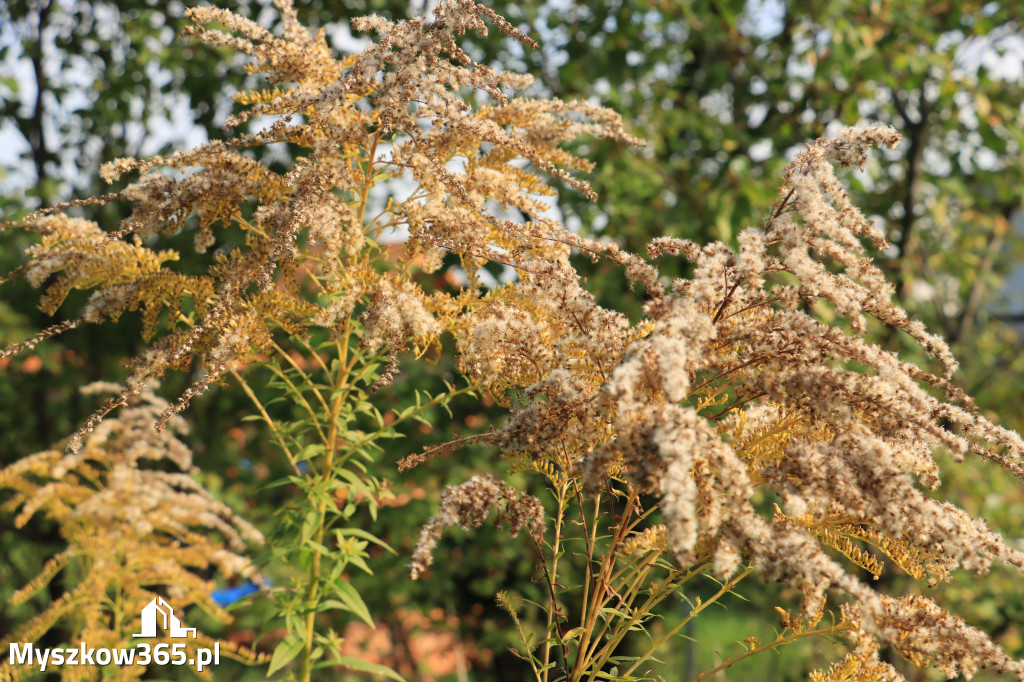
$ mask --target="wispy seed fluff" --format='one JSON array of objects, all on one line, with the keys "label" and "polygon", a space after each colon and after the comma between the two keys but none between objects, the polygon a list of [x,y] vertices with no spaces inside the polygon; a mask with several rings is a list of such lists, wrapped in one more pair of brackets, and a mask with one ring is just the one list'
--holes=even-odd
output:
[{"label": "wispy seed fluff", "polygon": [[416,580],[434,561],[434,550],[445,528],[457,526],[468,529],[480,526],[486,519],[492,508],[498,508],[497,523],[505,523],[513,537],[525,528],[536,543],[542,542],[545,520],[543,507],[537,498],[517,491],[489,475],[477,475],[462,484],[447,487],[442,494],[440,508],[431,520],[423,527],[410,563],[410,576]]},{"label": "wispy seed fluff", "polygon": [[[226,623],[232,618],[212,601],[210,594],[215,585],[213,577],[225,581],[240,579],[260,581],[254,566],[245,553],[246,547],[263,543],[261,532],[204,488],[197,479],[191,451],[178,437],[187,430],[182,418],[173,418],[165,432],[155,433],[151,424],[168,406],[148,385],[116,417],[103,422],[85,438],[81,450],[73,455],[55,449],[37,453],[0,470],[0,490],[4,490],[8,508],[17,510],[15,525],[22,528],[32,517],[42,517],[57,527],[67,547],[49,562],[39,576],[10,597],[12,605],[28,601],[63,571],[64,596],[51,602],[44,611],[15,629],[0,643],[38,641],[49,629],[64,621],[72,639],[93,646],[130,646],[138,622],[120,617],[125,613],[137,613],[157,595],[167,599],[180,614],[193,604]],[[257,663],[263,657],[240,646],[223,644],[242,659]],[[97,383],[82,389],[86,393],[119,393],[120,385]],[[10,660],[0,663],[0,678],[19,671]],[[133,667],[131,680],[146,670]]]},{"label": "wispy seed fluff", "polygon": [[[658,238],[647,249],[652,258],[681,256],[694,264],[692,277],[649,288],[644,318],[634,325],[607,326],[607,312],[591,300],[583,308],[563,305],[567,280],[524,274],[531,298],[511,311],[495,307],[466,324],[461,363],[495,386],[522,396],[503,428],[487,437],[510,457],[567,466],[590,488],[601,489],[611,477],[658,496],[668,551],[682,567],[712,559],[712,570],[724,579],[746,563],[765,576],[795,586],[804,593],[804,616],[812,622],[821,617],[831,592],[855,597],[850,609],[862,638],[916,650],[914,661],[969,675],[983,665],[1019,674],[1020,664],[1007,658],[984,632],[966,628],[935,604],[894,600],[875,591],[830,553],[844,533],[873,538],[896,567],[935,583],[959,568],[985,573],[994,561],[1024,569],[1024,555],[963,510],[922,491],[937,486],[940,474],[934,455],[942,447],[960,458],[974,452],[1021,476],[1024,452],[1022,438],[976,414],[968,397],[950,382],[957,365],[946,344],[890,300],[894,289],[866,253],[863,238],[884,250],[884,236],[850,201],[832,166],[861,166],[871,145],[895,146],[900,136],[888,127],[845,129],[837,138],[814,141],[786,169],[780,196],[761,226],[740,231],[737,251],[720,242],[700,246],[684,240]],[[912,336],[934,360],[934,372],[907,362],[864,337],[867,314]],[[653,266],[619,249],[549,229],[546,238],[638,271]],[[782,511],[774,518],[763,517],[752,502],[759,491],[782,499]],[[830,306],[849,327],[830,326],[814,316],[811,306]],[[928,641],[938,648],[947,636],[957,641],[946,658],[923,655]],[[896,674],[878,662],[877,671]]]},{"label": "wispy seed fluff", "polygon": [[[572,174],[591,165],[560,145],[585,134],[637,145],[614,113],[587,103],[532,99],[517,93],[530,79],[475,63],[458,44],[466,33],[492,26],[529,46],[531,40],[488,8],[467,0],[440,2],[432,19],[391,22],[375,16],[354,24],[377,37],[362,53],[335,60],[323,35],[299,26],[289,1],[281,0],[281,36],[227,11],[201,7],[190,10],[190,36],[249,55],[276,89],[239,95],[242,110],[227,121],[235,128],[270,117],[267,127],[164,157],[108,163],[106,179],[139,173],[125,191],[85,202],[127,201],[133,214],[109,230],[46,210],[26,221],[41,239],[19,273],[44,286],[43,306],[52,313],[75,288],[93,293],[84,310],[2,354],[8,356],[62,331],[136,312],[142,315],[148,348],[131,362],[126,387],[71,438],[72,450],[111,412],[145,391],[149,380],[172,370],[199,370],[200,378],[158,417],[164,424],[224,374],[272,350],[274,335],[307,338],[313,327],[363,328],[363,344],[383,361],[448,331],[456,336],[460,368],[511,411],[503,427],[481,439],[520,461],[557,465],[591,489],[613,480],[659,498],[667,552],[682,565],[709,559],[723,577],[745,563],[802,591],[806,618],[819,618],[831,593],[855,597],[849,618],[874,643],[957,641],[939,667],[969,674],[980,665],[1020,673],[985,635],[966,630],[937,607],[916,603],[895,608],[825,549],[830,518],[886,539],[894,564],[938,582],[959,568],[984,572],[994,561],[1024,567],[1022,554],[957,507],[921,491],[939,484],[934,453],[942,447],[958,458],[976,455],[1024,476],[1024,441],[980,416],[952,379],[957,365],[947,345],[890,300],[894,290],[868,256],[864,240],[884,251],[885,237],[851,202],[833,168],[861,166],[871,146],[895,146],[900,136],[888,127],[851,128],[811,144],[785,169],[783,190],[761,225],[738,232],[739,249],[660,236],[647,247],[650,259],[680,257],[692,263],[691,276],[668,283],[655,264],[614,244],[582,237],[550,219],[510,220],[508,214],[537,215],[538,197],[552,194],[551,177],[593,198],[589,184]],[[515,523],[540,533],[540,508],[484,476],[448,491],[438,517],[425,528],[412,565],[415,576],[427,566],[442,527],[479,523],[488,507],[516,508]],[[637,323],[597,303],[570,264],[573,253],[615,264],[647,297]],[[197,251],[216,247],[209,270],[189,277],[175,269],[176,253],[153,250],[136,238],[175,234],[183,228],[195,230]],[[868,316],[915,339],[931,358],[927,367],[912,365],[864,337]],[[240,149],[277,142],[299,147],[303,154],[282,174],[245,156]],[[420,255],[428,272],[444,261],[460,264],[468,286],[427,279],[416,263]],[[490,262],[514,270],[514,282],[492,291],[479,286],[481,269]],[[390,202],[373,187],[385,177],[402,178],[415,188],[407,201]],[[781,499],[780,513],[768,519],[752,503],[759,492]],[[379,243],[380,235],[397,231],[410,237],[395,249]],[[833,309],[842,325],[827,325],[811,313],[817,307]],[[244,245],[231,245],[223,235],[243,230]]]},{"label": "wispy seed fluff", "polygon": [[[22,351],[55,334],[139,312],[149,348],[132,360],[122,393],[98,409],[69,441],[71,451],[111,412],[124,406],[151,380],[174,370],[193,372],[198,378],[159,418],[159,428],[222,377],[272,352],[274,336],[315,334],[317,325],[340,331],[362,323],[366,349],[388,359],[406,347],[420,348],[456,325],[460,315],[482,307],[477,273],[490,260],[533,274],[565,269],[569,245],[579,244],[578,237],[545,219],[523,224],[503,218],[510,211],[540,215],[551,177],[593,197],[593,190],[573,173],[591,165],[561,146],[584,135],[640,145],[615,113],[587,102],[531,98],[520,93],[533,79],[474,62],[458,44],[470,33],[487,34],[488,25],[531,47],[534,41],[487,7],[467,0],[439,2],[431,18],[392,22],[377,15],[353,21],[353,28],[376,38],[362,52],[340,58],[332,53],[323,31],[313,32],[300,25],[290,0],[277,0],[281,30],[279,35],[244,17],[213,7],[191,7],[185,37],[244,53],[273,88],[240,93],[235,99],[243,107],[225,123],[238,131],[262,120],[267,127],[150,159],[119,159],[105,165],[101,174],[109,183],[137,172],[125,190],[84,203],[127,202],[132,213],[117,226],[103,226],[58,214],[74,202],[30,216],[23,224],[41,235],[41,243],[28,249],[28,264],[16,273],[45,288],[42,304],[52,314],[75,288],[92,292],[84,311],[65,311],[68,320],[0,353],[0,357]],[[181,254],[149,246],[184,229],[194,231],[196,252],[213,252],[212,265],[202,273],[185,276],[176,264]],[[439,292],[420,275],[435,271],[451,256],[475,286]],[[299,150],[291,167],[279,173],[249,154],[251,148],[280,143]],[[388,178],[400,178],[414,189],[406,200],[395,200],[389,187],[374,188]],[[381,236],[397,232],[410,235],[404,244],[382,244]]]}]

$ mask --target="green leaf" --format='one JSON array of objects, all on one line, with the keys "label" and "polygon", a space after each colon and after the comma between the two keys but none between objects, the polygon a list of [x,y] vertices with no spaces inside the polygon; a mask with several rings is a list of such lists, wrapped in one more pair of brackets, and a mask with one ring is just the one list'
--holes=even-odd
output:
[{"label": "green leaf", "polygon": [[397,556],[397,552],[392,547],[382,540],[374,535],[360,528],[344,528],[342,529],[336,529],[335,532],[339,537],[345,537],[349,536],[361,538],[380,547]]},{"label": "green leaf", "polygon": [[395,680],[398,682],[406,682],[403,677],[393,670],[385,666],[353,657],[342,657],[325,661],[316,665],[315,668],[320,668],[334,666],[342,666],[356,671],[365,672]]},{"label": "green leaf", "polygon": [[360,569],[364,572],[369,575],[373,575],[373,572],[361,556],[351,556],[348,560],[349,564]]},{"label": "green leaf", "polygon": [[302,650],[304,646],[304,642],[297,633],[292,633],[283,639],[275,649],[271,659],[267,673],[267,679],[292,661]]},{"label": "green leaf", "polygon": [[310,548],[322,555],[326,555],[330,554],[330,550],[322,544],[310,539],[304,542],[304,547]]},{"label": "green leaf", "polygon": [[321,514],[317,511],[313,510],[308,512],[305,517],[302,525],[301,534],[301,540],[303,544],[307,543],[313,536],[320,525],[321,519]]},{"label": "green leaf", "polygon": [[306,461],[323,454],[325,450],[324,444],[311,444],[304,447],[295,458],[297,462]]},{"label": "green leaf", "polygon": [[335,580],[329,583],[335,594],[348,608],[351,612],[362,620],[371,627],[375,625],[367,607],[362,598],[356,590],[350,583],[343,580]]},{"label": "green leaf", "polygon": [[571,641],[579,638],[581,634],[586,630],[582,627],[577,627],[572,629],[568,632],[561,638],[563,642]]}]

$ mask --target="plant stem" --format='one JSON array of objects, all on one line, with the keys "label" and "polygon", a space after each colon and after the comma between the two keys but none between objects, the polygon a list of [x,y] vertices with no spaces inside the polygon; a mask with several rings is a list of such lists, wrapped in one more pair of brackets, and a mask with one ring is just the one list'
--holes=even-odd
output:
[{"label": "plant stem", "polygon": [[557,567],[559,556],[562,523],[566,506],[566,493],[568,489],[568,479],[559,486],[557,500],[557,511],[555,517],[555,534],[552,546],[552,565],[550,570],[549,583],[551,594],[551,603],[547,611],[547,619],[545,631],[547,635],[544,647],[543,664],[542,668],[545,682],[549,679],[549,672],[552,626],[558,606],[555,596],[555,586],[557,578]]},{"label": "plant stem", "polygon": [[724,583],[719,591],[714,594],[711,598],[695,607],[689,615],[669,630],[657,641],[651,647],[644,655],[637,659],[629,669],[622,676],[627,677],[632,673],[644,662],[654,654],[656,650],[672,637],[676,635],[682,628],[702,611],[732,589],[742,580],[753,572],[752,565],[735,577],[730,579]]},{"label": "plant stem", "polygon": [[[674,592],[676,588],[687,582],[693,577],[703,572],[711,562],[704,560],[695,562],[688,570],[674,569],[658,587],[654,588],[643,604],[633,610],[633,613],[628,620],[618,626],[615,636],[610,639],[601,648],[599,641],[595,642],[593,649],[587,653],[587,658],[599,662],[595,665],[590,665],[593,669],[588,680],[594,680],[600,669],[631,630],[641,619],[643,615],[649,613],[659,604]],[[603,637],[606,628],[602,628],[598,641]]]},{"label": "plant stem", "polygon": [[[586,669],[587,658],[584,654],[590,647],[601,610],[608,601],[611,590],[610,577],[613,573],[619,545],[628,532],[626,521],[631,515],[639,493],[631,489],[622,515],[615,526],[611,541],[602,558],[601,564],[583,623],[584,630],[579,642],[578,654],[569,680],[580,680]],[[595,506],[595,511],[592,531],[595,535],[591,539],[591,548],[596,544],[596,533],[599,507]],[[614,504],[614,496],[609,488],[608,498],[610,506]]]},{"label": "plant stem", "polygon": [[[313,550],[306,595],[307,608],[300,675],[301,682],[310,682],[311,677],[316,607],[314,603],[318,598],[322,555],[319,547],[323,544],[327,506],[324,501],[317,504],[320,517],[315,539],[316,545]],[[330,418],[321,473],[321,478],[327,482],[333,474],[334,457],[337,446],[338,430],[338,419],[345,395],[341,390],[347,379],[346,363],[350,331],[350,323],[346,321],[341,337],[336,343],[338,354],[338,374],[334,379],[333,386]]]},{"label": "plant stem", "polygon": [[297,475],[302,475],[292,452],[288,447],[281,434],[276,424],[269,415],[264,406],[255,394],[250,386],[236,370],[233,369],[229,371],[239,383],[246,395],[250,398],[278,441],[280,447],[288,459],[290,464]]},{"label": "plant stem", "polygon": [[826,636],[849,630],[849,626],[840,624],[824,628],[795,632],[791,635],[777,638],[771,642],[751,649],[739,656],[728,659],[716,667],[703,672],[691,681],[698,682],[730,667],[740,661],[758,654],[792,642],[805,637],[816,636]]}]

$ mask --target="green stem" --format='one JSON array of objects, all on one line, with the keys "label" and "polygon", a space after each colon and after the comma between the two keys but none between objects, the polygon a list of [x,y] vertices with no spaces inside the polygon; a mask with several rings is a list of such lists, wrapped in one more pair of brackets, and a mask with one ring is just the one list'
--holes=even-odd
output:
[{"label": "green stem", "polygon": [[[606,618],[597,635],[593,638],[590,650],[586,652],[585,657],[587,661],[594,660],[595,654],[599,654],[599,662],[593,668],[590,680],[603,665],[603,657],[606,649],[609,658],[615,647],[601,647],[601,643],[614,622],[619,618],[629,622],[630,626],[647,612],[632,607],[633,602],[645,584],[651,568],[656,560],[655,556],[637,558],[642,560],[640,564],[634,566],[635,561],[631,561],[626,565],[633,567],[629,577],[621,583],[617,591],[626,593],[621,602],[621,608],[628,609],[628,615],[610,615]],[[623,633],[630,628],[618,628]],[[631,583],[629,591],[623,587]],[[585,663],[583,670],[587,669],[589,664]],[[614,576],[612,582],[616,581]]]},{"label": "green stem", "polygon": [[554,615],[558,608],[555,596],[555,586],[557,579],[557,569],[561,537],[561,528],[565,507],[565,494],[568,487],[568,480],[559,487],[557,501],[558,510],[555,517],[555,532],[552,548],[552,562],[549,579],[549,585],[551,592],[551,603],[547,611],[547,619],[545,631],[547,635],[544,647],[543,664],[544,678],[545,682],[549,679],[549,668],[551,645],[552,624],[554,620]]},{"label": "green stem", "polygon": [[698,682],[732,666],[740,661],[758,654],[792,642],[805,637],[834,635],[850,629],[850,627],[840,624],[814,630],[801,631],[785,637],[779,637],[771,642],[751,649],[739,656],[727,660],[714,668],[703,672],[691,681]]},{"label": "green stem", "polygon": [[280,447],[288,459],[293,471],[298,475],[302,475],[292,452],[288,447],[281,434],[275,422],[269,415],[262,403],[255,394],[249,385],[237,371],[232,369],[230,372],[239,383],[246,395],[250,398],[278,441]]},{"label": "green stem", "polygon": [[673,637],[691,620],[707,607],[715,602],[725,594],[731,591],[737,584],[754,571],[754,567],[749,567],[737,576],[725,582],[719,591],[708,600],[700,604],[691,611],[689,615],[672,628],[662,637],[652,645],[650,649],[641,657],[637,659],[631,667],[622,676],[627,677],[649,658],[667,641]]},{"label": "green stem", "polygon": [[[310,682],[311,678],[313,649],[315,630],[316,602],[319,596],[319,586],[322,555],[318,548],[323,544],[327,506],[324,501],[317,504],[320,518],[315,538],[316,546],[313,551],[306,594],[306,602],[307,608],[300,675],[301,682]],[[334,458],[338,435],[338,419],[343,403],[343,394],[341,390],[347,377],[346,366],[350,327],[346,322],[341,338],[336,344],[338,350],[339,372],[333,383],[330,419],[325,445],[325,451],[321,474],[323,480],[328,481],[333,473]]]},{"label": "green stem", "polygon": [[[616,523],[610,543],[602,558],[600,569],[595,580],[583,623],[584,630],[580,638],[577,657],[569,680],[580,680],[586,669],[586,657],[582,654],[590,649],[597,624],[597,620],[603,607],[608,603],[611,584],[609,580],[615,569],[615,558],[618,553],[620,544],[627,534],[627,526],[625,522],[630,516],[639,494],[631,489],[622,515]],[[599,496],[595,506],[594,520],[592,526],[591,549],[596,545],[596,532],[598,524]],[[614,506],[614,496],[609,486],[608,493],[609,506]]]},{"label": "green stem", "polygon": [[[304,383],[311,389],[326,412],[328,411],[328,406],[321,393],[316,387],[315,383],[290,354],[289,354],[275,342],[271,339],[271,345],[294,370],[301,376]],[[319,359],[318,353],[311,353]],[[330,373],[328,369],[324,368],[328,376]],[[323,361],[319,362],[323,367]]]},{"label": "green stem", "polygon": [[[626,636],[639,621],[679,587],[687,582],[693,577],[703,572],[711,562],[705,561],[696,562],[688,571],[675,568],[651,593],[642,605],[634,609],[632,614],[628,620],[618,626],[615,635],[601,646],[599,640],[594,646],[592,650],[587,653],[587,660],[598,660],[598,665],[589,664],[592,672],[588,680],[594,680],[601,668]],[[601,634],[603,638],[604,629]]]},{"label": "green stem", "polygon": [[269,370],[285,382],[289,387],[300,405],[304,407],[309,414],[312,421],[322,441],[326,442],[326,437],[322,430],[319,419],[316,412],[299,389],[288,377],[283,371],[272,364],[268,363],[266,366]]}]

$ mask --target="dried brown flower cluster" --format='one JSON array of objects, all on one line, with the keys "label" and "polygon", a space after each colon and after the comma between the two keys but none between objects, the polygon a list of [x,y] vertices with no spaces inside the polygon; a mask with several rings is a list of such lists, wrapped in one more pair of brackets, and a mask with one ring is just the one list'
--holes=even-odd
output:
[{"label": "dried brown flower cluster", "polygon": [[[836,548],[854,563],[879,573],[882,562],[852,542],[869,540],[900,567],[937,583],[959,567],[985,574],[995,560],[1024,569],[1024,555],[963,510],[923,493],[940,482],[935,453],[945,449],[957,459],[975,453],[1020,474],[1024,443],[1017,434],[998,427],[972,411],[970,402],[949,380],[957,367],[946,345],[889,300],[893,291],[866,253],[862,237],[884,250],[885,238],[851,205],[832,168],[861,165],[871,145],[894,146],[900,138],[891,128],[848,129],[835,139],[817,141],[789,165],[779,200],[763,225],[740,232],[738,251],[718,242],[700,247],[683,239],[659,238],[648,248],[652,258],[678,254],[694,264],[692,277],[665,284],[649,264],[605,246],[562,234],[561,239],[588,253],[604,252],[624,265],[630,278],[647,289],[646,318],[631,328],[619,314],[601,308],[574,280],[525,273],[515,295],[470,323],[461,348],[465,370],[496,390],[516,389],[527,401],[491,439],[513,458],[557,463],[595,489],[619,475],[637,489],[660,496],[668,547],[683,567],[701,561],[703,548],[713,548],[713,571],[725,579],[746,562],[766,577],[797,585],[805,595],[804,615],[811,624],[820,620],[830,589],[853,597],[857,636],[911,650],[910,660],[922,664],[938,659],[943,670],[968,675],[983,665],[1024,677],[1024,664],[1008,659],[984,633],[968,628],[927,599],[891,600],[857,579],[825,549]],[[941,373],[933,375],[874,345],[863,337],[867,316],[908,334],[935,358]],[[759,487],[780,497],[784,512],[769,520],[753,504]],[[827,306],[849,323],[849,331],[821,322],[813,313]],[[961,645],[936,653],[939,643],[953,635]]]},{"label": "dried brown flower cluster", "polygon": [[480,526],[493,508],[499,508],[498,523],[506,522],[513,537],[525,527],[536,543],[540,544],[545,526],[544,510],[539,500],[532,496],[524,494],[488,475],[476,475],[468,481],[455,486],[448,487],[443,494],[439,511],[423,528],[411,562],[410,573],[413,579],[418,578],[433,561],[433,551],[444,530],[449,527],[459,526],[467,529]]},{"label": "dried brown flower cluster", "polygon": [[[228,46],[256,58],[254,68],[288,88],[241,94],[237,100],[250,106],[227,122],[236,128],[266,114],[279,117],[268,128],[165,157],[117,160],[103,167],[108,182],[137,170],[141,177],[121,192],[96,201],[129,200],[134,210],[115,233],[105,233],[92,223],[52,213],[64,207],[42,211],[23,222],[44,236],[23,272],[37,285],[53,277],[41,304],[52,313],[72,289],[96,290],[80,315],[2,353],[22,352],[52,334],[142,309],[147,339],[162,330],[148,350],[135,359],[124,391],[98,411],[69,443],[72,450],[103,417],[168,369],[183,369],[199,359],[206,372],[161,418],[160,424],[225,374],[267,348],[274,329],[299,334],[318,325],[343,326],[357,308],[364,308],[366,346],[391,352],[411,342],[423,349],[464,309],[480,303],[481,291],[428,295],[410,277],[414,260],[434,270],[446,251],[460,255],[470,278],[487,259],[532,270],[536,258],[563,259],[566,251],[543,237],[556,227],[547,223],[517,224],[488,213],[488,200],[535,215],[544,209],[535,196],[552,193],[538,174],[519,163],[522,158],[589,194],[589,187],[563,169],[590,167],[558,145],[584,134],[633,142],[616,114],[588,103],[508,98],[506,91],[527,85],[531,78],[474,64],[453,41],[470,29],[486,34],[485,19],[515,38],[533,43],[486,7],[465,1],[441,3],[431,24],[416,20],[395,24],[375,16],[356,21],[354,28],[376,31],[381,38],[360,54],[337,62],[321,34],[313,36],[298,23],[290,2],[280,0],[285,37],[276,39],[264,28],[224,10],[198,7],[188,11],[196,26],[186,32],[214,45]],[[140,239],[177,232],[197,220],[195,246],[200,254],[216,243],[215,228],[233,226],[246,232],[246,246],[218,252],[206,275],[185,277],[169,267],[179,254],[150,251]],[[246,156],[244,148],[287,141],[310,150],[283,176]],[[382,179],[406,176],[418,185],[412,196],[371,217],[369,190]],[[374,241],[382,232],[398,229],[410,234],[397,273],[380,275],[370,264],[390,258]],[[465,98],[469,89],[487,101],[475,109]]]},{"label": "dried brown flower cluster", "polygon": [[[227,122],[237,128],[272,115],[268,128],[148,161],[118,160],[104,169],[108,180],[136,170],[141,177],[115,197],[133,203],[133,213],[115,233],[63,215],[28,222],[44,236],[24,271],[37,284],[51,278],[43,305],[53,310],[73,288],[96,290],[82,314],[49,334],[140,308],[156,341],[133,362],[126,388],[72,439],[73,448],[111,410],[139,394],[154,376],[201,361],[206,374],[159,417],[161,425],[222,375],[254,360],[282,334],[305,340],[319,325],[346,339],[352,331],[395,372],[398,351],[437,349],[441,333],[455,335],[462,371],[512,410],[503,428],[473,441],[490,441],[519,464],[596,490],[613,480],[628,488],[631,506],[644,494],[657,500],[663,524],[618,533],[629,554],[666,550],[683,567],[710,562],[714,573],[727,578],[744,563],[802,590],[806,623],[820,621],[830,593],[852,597],[844,622],[860,648],[841,667],[897,679],[876,657],[877,645],[891,644],[916,662],[967,675],[983,665],[1024,676],[1022,664],[1008,659],[991,640],[925,600],[886,598],[855,577],[831,550],[877,573],[883,562],[856,544],[868,540],[900,567],[935,582],[961,567],[983,574],[995,560],[1024,569],[1024,555],[965,512],[922,492],[940,481],[935,452],[982,456],[1022,476],[1024,441],[979,416],[951,379],[957,366],[946,345],[891,301],[892,289],[869,256],[863,240],[882,250],[886,239],[850,202],[832,167],[862,165],[870,146],[895,146],[898,134],[886,127],[855,128],[812,144],[788,166],[780,197],[762,224],[739,232],[737,248],[660,236],[649,244],[647,258],[571,232],[552,219],[512,220],[508,215],[540,216],[548,188],[540,170],[592,197],[591,189],[568,171],[590,167],[560,145],[585,134],[637,145],[614,113],[585,103],[515,97],[531,79],[474,63],[454,40],[469,30],[486,34],[486,22],[527,45],[531,40],[487,8],[467,0],[440,2],[433,21],[390,22],[374,15],[353,24],[380,36],[365,51],[337,62],[322,36],[301,28],[288,0],[278,0],[285,30],[282,37],[221,9],[195,8],[191,36],[250,55],[276,88],[239,96],[246,108]],[[412,573],[423,571],[444,525],[474,525],[501,499],[533,533],[540,533],[540,508],[485,476],[448,490],[438,517],[424,530]],[[573,252],[616,263],[648,299],[640,322],[598,304],[569,262]],[[199,253],[217,244],[219,227],[243,229],[246,245],[219,251],[205,275],[186,278],[169,269],[177,254],[150,251],[143,240],[194,226]],[[924,370],[866,340],[869,319],[907,334],[934,358],[938,371]],[[248,157],[244,148],[280,142],[308,149],[284,175]],[[445,258],[460,264],[470,284],[458,290],[427,292],[417,275],[440,268]],[[493,291],[477,286],[479,268],[488,262],[514,267],[518,279]],[[404,202],[375,200],[374,185],[402,176],[416,187]],[[667,281],[653,260],[676,256],[693,264],[690,278]],[[379,236],[393,229],[409,234],[401,250],[381,248]],[[776,494],[781,508],[774,516],[754,504],[758,491]],[[827,325],[816,313],[827,309],[848,325]],[[937,657],[935,642],[955,643]]]},{"label": "dried brown flower cluster", "polygon": [[[46,564],[40,575],[9,598],[12,605],[25,603],[63,571],[67,574],[64,595],[0,642],[5,651],[10,642],[35,642],[60,621],[72,624],[74,640],[105,648],[130,647],[142,608],[159,595],[181,613],[192,604],[225,623],[232,618],[209,598],[213,584],[200,573],[216,571],[223,579],[256,578],[254,567],[242,553],[248,545],[263,543],[263,534],[216,499],[193,478],[192,452],[174,434],[187,428],[180,416],[173,419],[164,433],[155,433],[153,423],[168,405],[147,387],[114,419],[106,420],[88,437],[77,455],[51,449],[29,456],[0,471],[0,488],[12,493],[3,508],[19,511],[14,523],[20,528],[37,514],[56,524],[68,547]],[[261,659],[253,652],[224,641],[220,647],[231,657],[253,662]],[[0,678],[15,680],[32,670],[6,661],[0,665]],[[118,679],[139,679],[147,668],[137,665],[120,668]],[[98,383],[82,389],[87,393],[121,392],[122,386]],[[99,679],[100,668],[81,668],[82,679]],[[205,647],[213,641],[202,633],[186,646]]]}]

